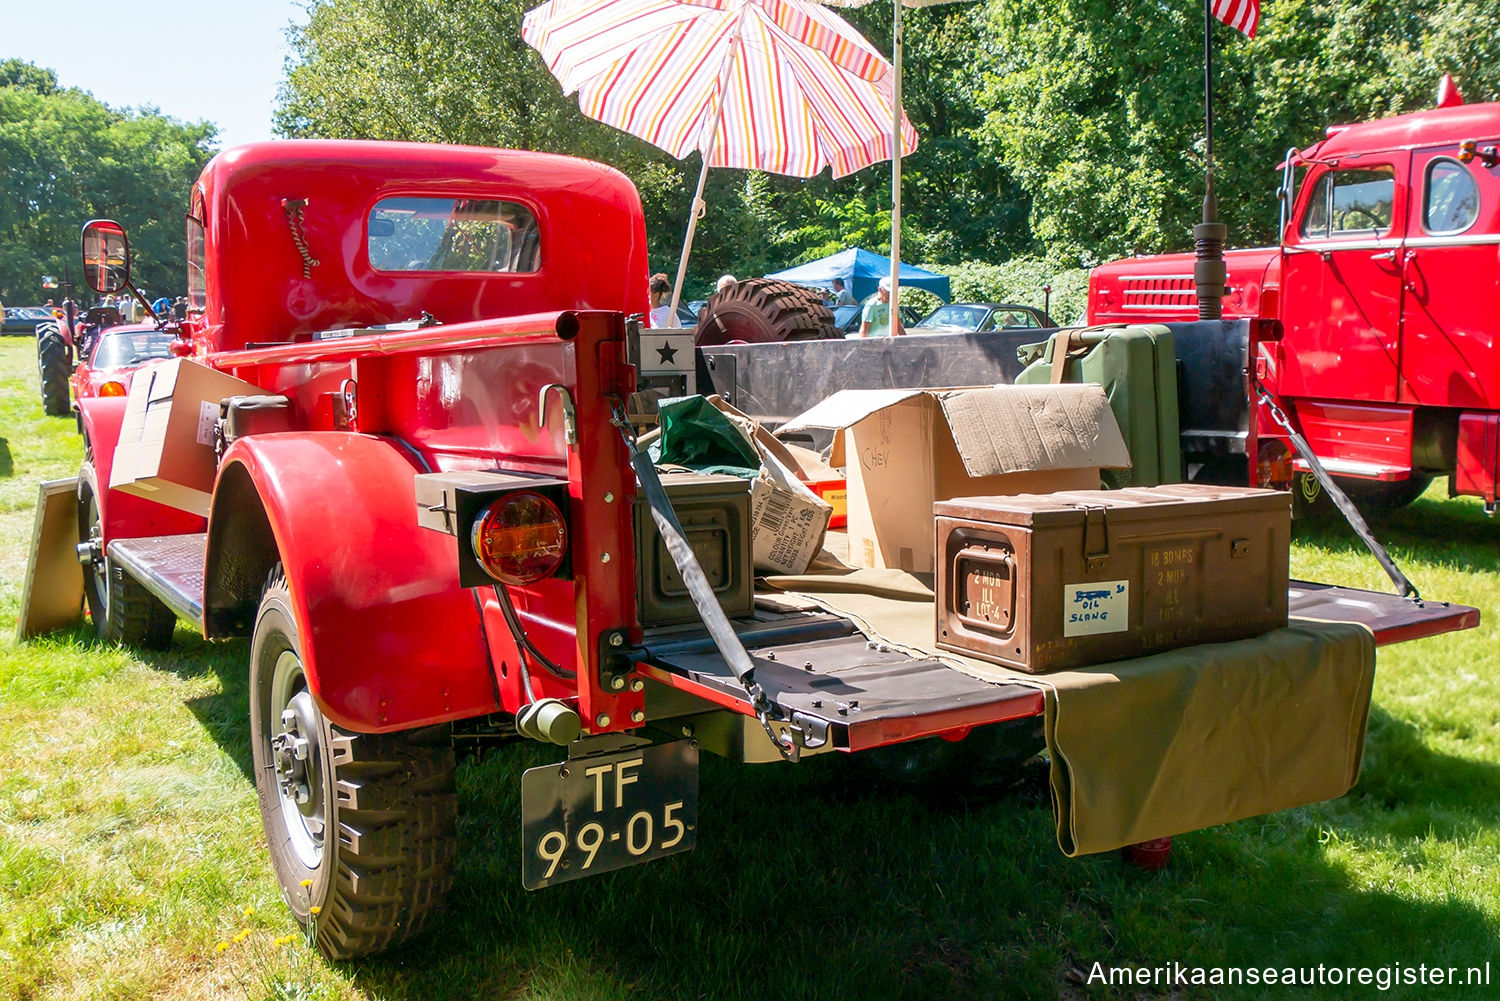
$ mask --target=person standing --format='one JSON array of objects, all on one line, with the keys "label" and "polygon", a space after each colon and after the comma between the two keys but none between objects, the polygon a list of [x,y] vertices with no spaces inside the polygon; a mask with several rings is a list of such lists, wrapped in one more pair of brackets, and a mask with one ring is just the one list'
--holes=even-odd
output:
[{"label": "person standing", "polygon": [[832,282],[834,297],[833,307],[856,305],[856,301],[852,294],[846,287],[844,281],[840,278],[834,278]]},{"label": "person standing", "polygon": [[653,328],[677,327],[671,314],[670,298],[671,288],[670,278],[664,273],[657,273],[650,278],[649,291],[649,301],[650,305],[649,325]]},{"label": "person standing", "polygon": [[878,294],[865,304],[862,313],[862,321],[856,337],[874,337],[903,336],[905,332],[898,315],[892,322],[890,307],[890,289],[891,285],[889,277],[885,277],[880,280]]}]

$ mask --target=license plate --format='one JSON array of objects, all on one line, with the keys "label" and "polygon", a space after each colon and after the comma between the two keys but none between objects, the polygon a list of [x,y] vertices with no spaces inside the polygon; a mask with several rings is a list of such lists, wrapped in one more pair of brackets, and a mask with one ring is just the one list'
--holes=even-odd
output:
[{"label": "license plate", "polygon": [[522,779],[523,886],[531,891],[692,849],[696,845],[698,752],[696,742],[685,740],[668,744],[646,746],[619,753],[579,758],[527,770]]}]

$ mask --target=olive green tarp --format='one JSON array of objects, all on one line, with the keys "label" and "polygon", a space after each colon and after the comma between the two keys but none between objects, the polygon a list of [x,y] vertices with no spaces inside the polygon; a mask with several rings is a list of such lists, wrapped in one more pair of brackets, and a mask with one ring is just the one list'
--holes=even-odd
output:
[{"label": "olive green tarp", "polygon": [[769,586],[802,596],[853,621],[868,636],[918,656],[936,658],[985,681],[1028,684],[1044,691],[1046,736],[1058,843],[1069,856],[1093,853],[1342,796],[1359,776],[1375,663],[1374,635],[1360,625],[1301,620],[1251,640],[1202,645],[1071,671],[1032,676],[935,648],[934,596],[927,577],[893,570],[860,570],[855,572],[766,578]]}]

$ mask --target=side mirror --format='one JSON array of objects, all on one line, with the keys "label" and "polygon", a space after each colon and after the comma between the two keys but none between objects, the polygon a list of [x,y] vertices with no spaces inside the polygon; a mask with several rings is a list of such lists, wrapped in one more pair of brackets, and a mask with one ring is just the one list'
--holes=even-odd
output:
[{"label": "side mirror", "polygon": [[82,230],[81,243],[85,283],[95,292],[101,294],[113,294],[128,286],[130,274],[130,257],[128,241],[124,229],[112,220],[95,219],[85,224]]}]

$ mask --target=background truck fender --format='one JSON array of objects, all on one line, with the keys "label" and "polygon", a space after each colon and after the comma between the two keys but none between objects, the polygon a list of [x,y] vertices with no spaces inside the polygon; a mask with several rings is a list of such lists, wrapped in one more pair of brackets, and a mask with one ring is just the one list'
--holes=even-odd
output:
[{"label": "background truck fender", "polygon": [[223,459],[211,507],[205,563],[205,635],[212,637],[249,633],[266,576],[280,560],[294,604],[310,691],[324,714],[339,727],[362,732],[390,731],[483,714],[500,708],[474,597],[458,585],[453,537],[417,527],[414,491],[415,466],[408,453],[386,439],[353,433],[320,432],[259,435],[234,442]]},{"label": "background truck fender", "polygon": [[108,488],[115,450],[118,442],[127,401],[124,397],[95,397],[79,400],[80,424],[86,447],[86,453],[93,464],[97,481],[103,494],[99,499],[101,527],[105,544],[114,539],[204,532],[205,521],[202,517],[157,503],[141,497]]}]

